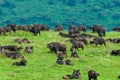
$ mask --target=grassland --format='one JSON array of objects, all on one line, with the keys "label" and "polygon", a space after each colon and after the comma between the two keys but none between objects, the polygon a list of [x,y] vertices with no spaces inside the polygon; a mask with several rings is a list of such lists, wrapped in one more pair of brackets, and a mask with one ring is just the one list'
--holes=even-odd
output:
[{"label": "grassland", "polygon": [[[104,47],[104,45],[96,47],[95,45],[91,45],[85,46],[85,50],[83,52],[81,49],[77,51],[80,57],[81,58],[71,58],[70,55],[71,53],[69,49],[71,45],[69,42],[65,42],[65,40],[69,40],[67,38],[63,38],[59,36],[58,37],[58,32],[51,31],[47,32],[41,32],[41,35],[35,36],[34,36],[30,33],[21,31],[17,31],[16,33],[9,34],[8,32],[7,36],[0,36],[0,44],[3,45],[13,44],[24,47],[27,46],[31,45],[34,46],[34,53],[32,54],[26,54],[22,49],[21,53],[26,57],[24,58],[28,60],[27,66],[23,67],[12,66],[12,63],[16,61],[19,61],[20,59],[13,60],[5,57],[6,56],[0,55],[0,80],[62,80],[62,77],[67,74],[72,74],[73,69],[80,69],[82,80],[87,80],[87,73],[89,69],[93,69],[97,71],[100,75],[98,78],[98,80],[117,80],[117,76],[120,75],[120,57],[118,56],[110,56],[110,52],[114,49],[120,49],[120,44],[115,44],[107,42],[107,47]],[[68,59],[72,60],[72,62],[74,65],[75,66],[60,65],[56,64],[56,55],[49,51],[49,50],[46,46],[48,42],[52,42],[50,41],[57,41],[63,43],[67,45],[67,49]],[[29,44],[20,44],[14,43],[13,39],[18,38],[23,38],[25,37],[31,40],[31,43]],[[104,38],[116,38],[120,37],[120,33],[118,32],[107,32],[107,36]],[[87,33],[91,34],[93,33],[89,32]],[[94,35],[96,35],[95,33]]]}]

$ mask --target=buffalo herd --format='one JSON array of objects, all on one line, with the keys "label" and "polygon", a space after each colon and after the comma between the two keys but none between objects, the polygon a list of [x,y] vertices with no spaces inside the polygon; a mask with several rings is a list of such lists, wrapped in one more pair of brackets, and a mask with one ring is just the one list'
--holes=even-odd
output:
[{"label": "buffalo herd", "polygon": [[[96,46],[101,45],[103,44],[106,48],[107,47],[106,42],[108,41],[114,43],[120,43],[120,38],[112,39],[104,39],[104,38],[106,35],[106,31],[107,31],[106,27],[98,25],[94,25],[90,27],[90,31],[91,29],[93,33],[97,33],[98,35],[98,36],[85,33],[87,32],[86,26],[82,25],[76,27],[75,25],[71,25],[70,24],[69,29],[66,34],[63,32],[64,28],[62,25],[56,25],[54,31],[59,31],[59,36],[69,39],[65,41],[72,43],[71,44],[71,47],[69,49],[71,52],[71,57],[75,58],[79,58],[77,51],[81,48],[82,50],[80,51],[84,51],[84,50],[88,45],[92,45],[95,44]],[[27,61],[24,57],[20,52],[23,48],[25,53],[32,54],[34,49],[33,46],[27,46],[24,48],[20,46],[12,45],[0,45],[0,50],[3,55],[9,58],[14,59],[20,58],[21,60],[22,61],[12,63],[12,65],[21,66],[26,66]],[[12,32],[16,33],[17,30],[21,30],[32,33],[34,36],[41,35],[41,31],[49,31],[50,29],[50,27],[44,24],[40,24],[22,25],[22,26],[15,24],[9,24],[5,27],[0,27],[0,35],[2,35],[6,36],[7,31],[8,32],[10,33]],[[69,65],[74,66],[74,65],[70,59],[65,59],[66,56],[66,58],[68,57],[67,52],[68,46],[60,42],[54,41],[47,43],[47,47],[53,54],[54,52],[56,56],[57,54],[56,64],[63,65]],[[79,79],[83,78],[81,76],[80,70],[74,70],[72,74],[71,75],[67,74],[68,75],[63,76],[63,79]],[[88,80],[97,80],[97,77],[100,75],[94,70],[89,70],[88,73]],[[26,38],[20,39],[21,38],[17,38],[13,40],[15,43],[22,44],[30,44],[31,42],[30,40]],[[111,55],[118,56],[120,56],[120,50],[112,50],[111,53]],[[112,29],[115,31],[120,31],[120,27]],[[117,77],[120,78],[120,76]]]}]

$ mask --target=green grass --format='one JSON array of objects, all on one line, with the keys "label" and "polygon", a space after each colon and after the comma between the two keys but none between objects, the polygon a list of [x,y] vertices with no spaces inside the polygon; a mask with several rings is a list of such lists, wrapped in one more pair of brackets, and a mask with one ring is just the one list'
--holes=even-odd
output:
[{"label": "green grass", "polygon": [[[104,47],[104,45],[96,47],[95,45],[91,45],[85,46],[85,50],[83,52],[81,49],[78,51],[77,51],[80,57],[81,58],[75,59],[77,58],[70,58],[71,51],[70,53],[69,49],[71,45],[69,42],[65,42],[66,39],[67,41],[67,38],[63,38],[59,36],[58,37],[58,32],[51,31],[47,32],[41,32],[41,35],[35,36],[27,32],[19,31],[16,32],[18,33],[7,34],[7,36],[0,36],[0,44],[3,45],[14,44],[20,46],[25,47],[29,45],[33,45],[34,47],[34,53],[32,54],[26,54],[22,49],[21,53],[26,57],[24,58],[28,60],[27,66],[23,67],[12,66],[12,63],[16,61],[20,61],[20,59],[13,60],[5,57],[1,54],[0,57],[0,80],[62,80],[62,77],[67,74],[72,74],[72,71],[75,69],[80,69],[82,80],[87,80],[87,73],[89,69],[93,69],[97,71],[100,75],[98,78],[98,80],[117,80],[117,76],[120,75],[120,57],[118,56],[110,56],[110,52],[114,49],[120,49],[120,44],[115,44],[108,42],[107,43],[107,47]],[[63,43],[67,45],[67,49],[68,59],[72,59],[71,60],[74,65],[75,66],[60,65],[56,64],[56,56],[54,53],[50,52],[48,48],[47,47],[47,43],[52,41],[57,41]],[[20,44],[14,43],[13,39],[18,38],[23,38],[25,37],[29,39],[30,39],[31,43],[29,44]],[[107,32],[107,34],[105,38],[116,38],[120,37],[120,33],[118,32]],[[93,33],[89,32],[87,33],[91,34]],[[96,34],[97,33],[93,34],[96,35]]]}]

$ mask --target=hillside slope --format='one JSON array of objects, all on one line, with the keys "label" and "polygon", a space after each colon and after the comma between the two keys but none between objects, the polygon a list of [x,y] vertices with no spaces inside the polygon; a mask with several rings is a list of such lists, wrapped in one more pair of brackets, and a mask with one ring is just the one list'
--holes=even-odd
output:
[{"label": "hillside slope", "polygon": [[61,24],[67,28],[68,25],[70,24],[81,25],[79,24],[86,25],[88,28],[90,25],[97,24],[105,26],[110,30],[114,27],[120,26],[120,0],[1,0],[0,3],[0,25],[5,26],[10,23],[22,24],[26,25],[24,24],[42,23],[46,24],[52,27],[53,29],[56,24]]},{"label": "hillside slope", "polygon": [[[68,42],[65,41],[69,39],[67,38],[63,38],[58,35],[58,32],[51,31],[45,32],[41,32],[41,35],[35,36],[33,36],[33,34],[26,32],[21,31],[17,31],[16,33],[9,34],[8,32],[7,36],[0,36],[1,37],[0,42],[1,45],[15,45],[24,47],[29,46],[33,46],[34,48],[34,53],[32,54],[28,54],[24,52],[24,50],[23,49],[20,53],[26,57],[24,58],[28,61],[26,66],[23,67],[19,66],[13,66],[12,63],[16,61],[20,61],[22,59],[11,59],[6,57],[1,54],[0,55],[0,80],[62,80],[62,77],[67,74],[72,74],[72,71],[75,69],[80,69],[82,80],[88,80],[88,76],[87,74],[88,70],[93,69],[97,71],[100,75],[98,78],[98,80],[117,80],[117,76],[120,75],[120,56],[112,56],[111,57],[110,52],[115,49],[120,49],[120,44],[115,44],[108,42],[106,48],[104,45],[100,46],[100,45],[96,47],[95,45],[91,45],[85,46],[85,48],[83,52],[81,49],[77,50],[77,52],[79,56],[79,58],[72,58],[70,57],[71,53],[70,50],[71,44]],[[55,54],[50,51],[47,47],[47,43],[52,42],[50,41],[55,41],[66,44],[67,46],[67,55],[68,57],[64,59],[70,59],[74,65],[75,66],[60,65],[56,64],[56,60],[57,58]],[[29,39],[32,42],[29,44],[18,44],[13,41],[14,39],[19,38],[25,38],[25,37]],[[120,33],[118,32],[107,32],[105,39],[106,38],[116,38],[120,37]],[[92,32],[88,32],[86,33],[93,34]],[[97,35],[96,33],[93,35]],[[53,36],[54,34],[54,38]]]}]

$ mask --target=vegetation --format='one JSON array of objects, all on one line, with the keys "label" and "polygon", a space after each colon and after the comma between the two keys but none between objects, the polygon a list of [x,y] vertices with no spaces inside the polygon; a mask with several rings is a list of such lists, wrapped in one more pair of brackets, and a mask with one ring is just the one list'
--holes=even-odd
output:
[{"label": "vegetation", "polygon": [[[81,49],[77,51],[79,55],[80,58],[71,58],[70,55],[71,53],[69,49],[70,49],[71,45],[70,43],[65,41],[66,40],[68,40],[68,38],[63,38],[58,35],[58,32],[51,31],[45,32],[41,32],[41,35],[35,36],[33,36],[33,34],[26,32],[22,31],[18,31],[15,33],[9,34],[8,32],[7,36],[1,36],[0,43],[2,45],[6,45],[13,44],[24,47],[31,45],[35,46],[34,47],[34,52],[33,54],[29,54],[25,53],[22,49],[21,53],[25,56],[25,58],[28,62],[27,61],[27,66],[24,67],[12,66],[12,63],[16,61],[20,61],[20,59],[15,59],[17,60],[7,58],[1,54],[0,57],[0,80],[62,80],[62,77],[67,74],[72,74],[73,69],[80,69],[82,80],[87,80],[88,78],[87,74],[88,70],[93,69],[97,71],[100,75],[98,78],[98,80],[117,80],[117,76],[120,75],[120,57],[118,56],[112,56],[111,57],[110,52],[115,49],[120,49],[120,44],[115,44],[108,42],[107,43],[107,47],[104,47],[104,45],[100,46],[100,45],[96,47],[95,45],[91,45],[85,46],[85,50],[83,52]],[[56,59],[57,59],[55,54],[51,52],[50,51],[46,46],[48,42],[52,42],[50,41],[57,41],[63,43],[67,45],[67,49],[68,59],[70,59],[74,65],[75,66],[60,65],[56,64]],[[13,41],[13,39],[18,38],[23,38],[25,37],[29,39],[30,39],[31,43],[29,44],[18,44]],[[120,33],[118,32],[107,32],[107,34],[105,38],[116,38],[120,37]],[[94,34],[92,32],[88,32],[86,33],[92,34]],[[97,34],[95,33],[94,33],[95,36]],[[20,0],[16,0],[18,1]]]},{"label": "vegetation", "polygon": [[23,24],[23,25],[37,23],[43,23],[48,25],[52,27],[50,28],[54,28],[56,24],[61,24],[67,29],[68,29],[67,26],[71,24],[80,25],[80,24],[85,25],[86,25],[88,29],[90,25],[97,24],[105,26],[110,30],[114,27],[120,26],[120,13],[119,9],[120,5],[120,0],[34,0],[1,0],[0,3],[0,24],[3,26],[5,26],[10,23]]}]

